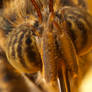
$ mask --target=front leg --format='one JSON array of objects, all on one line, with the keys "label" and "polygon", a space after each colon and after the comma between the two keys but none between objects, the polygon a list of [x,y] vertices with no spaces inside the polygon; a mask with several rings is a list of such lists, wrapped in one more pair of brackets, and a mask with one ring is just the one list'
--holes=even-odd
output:
[{"label": "front leg", "polygon": [[55,40],[52,32],[49,32],[49,29],[43,33],[41,45],[41,54],[43,66],[43,72],[44,78],[45,78],[47,82],[51,84],[55,90],[55,92],[58,92],[59,90],[59,89],[57,81],[57,68],[58,56],[56,47],[55,42]]}]

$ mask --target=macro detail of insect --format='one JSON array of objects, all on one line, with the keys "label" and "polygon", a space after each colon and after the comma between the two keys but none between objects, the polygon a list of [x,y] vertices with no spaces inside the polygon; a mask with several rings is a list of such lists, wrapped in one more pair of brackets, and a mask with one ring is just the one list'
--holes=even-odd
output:
[{"label": "macro detail of insect", "polygon": [[[87,11],[86,6],[83,0],[78,0],[79,5],[74,3],[72,0],[66,1],[68,0],[20,0],[16,0],[5,4],[6,6],[0,14],[0,47],[6,55],[7,59],[12,66],[18,71],[25,74],[30,74],[36,73],[40,71],[45,81],[53,87],[55,87],[56,92],[62,91],[63,92],[71,92],[70,85],[70,79],[73,79],[78,78],[79,57],[84,55],[88,53],[91,50],[92,46],[91,41],[92,43],[92,30],[91,32],[92,24],[92,17]],[[59,84],[58,82],[59,79]],[[60,89],[59,87],[60,84]]]}]

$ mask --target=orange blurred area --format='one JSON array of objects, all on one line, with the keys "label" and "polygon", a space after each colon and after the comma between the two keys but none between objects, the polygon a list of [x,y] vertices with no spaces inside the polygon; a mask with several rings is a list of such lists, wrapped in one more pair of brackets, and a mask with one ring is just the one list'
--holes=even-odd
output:
[{"label": "orange blurred area", "polygon": [[90,69],[82,81],[81,85],[79,89],[79,92],[92,92],[92,68],[90,68]]},{"label": "orange blurred area", "polygon": [[[79,92],[92,92],[92,68],[91,68],[83,80],[83,81],[80,87]],[[92,16],[92,0],[85,0],[87,3],[89,14],[90,12]]]},{"label": "orange blurred area", "polygon": [[92,14],[92,0],[84,0],[87,2],[88,8],[90,13]]}]

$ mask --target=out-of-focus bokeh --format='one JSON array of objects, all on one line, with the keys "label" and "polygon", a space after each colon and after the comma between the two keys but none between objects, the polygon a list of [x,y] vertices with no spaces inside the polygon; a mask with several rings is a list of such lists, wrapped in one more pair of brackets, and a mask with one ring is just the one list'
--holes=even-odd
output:
[{"label": "out-of-focus bokeh", "polygon": [[90,13],[92,14],[92,0],[84,0],[87,2],[88,8]]},{"label": "out-of-focus bokeh", "polygon": [[90,69],[82,81],[81,85],[79,89],[79,92],[92,92],[92,68],[90,68]]},{"label": "out-of-focus bokeh", "polygon": [[[92,92],[92,68],[91,66],[83,80],[82,81],[81,85],[79,89],[79,92]],[[92,14],[92,0],[85,0],[87,4],[89,12]],[[92,61],[92,54],[89,59],[90,59],[91,63]]]},{"label": "out-of-focus bokeh", "polygon": [[83,66],[83,70],[80,71],[83,73],[84,72],[85,73],[83,77],[83,75],[82,73],[82,78],[84,78],[78,83],[80,84],[79,89],[79,91],[77,92],[92,92],[92,52],[88,53],[90,54],[84,56],[83,59],[84,61],[85,59],[85,65]]}]

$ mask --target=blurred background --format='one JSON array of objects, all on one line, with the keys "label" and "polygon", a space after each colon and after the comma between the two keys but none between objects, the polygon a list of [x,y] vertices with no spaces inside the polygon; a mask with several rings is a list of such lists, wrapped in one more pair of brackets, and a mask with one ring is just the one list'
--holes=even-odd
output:
[{"label": "blurred background", "polygon": [[[88,70],[88,71],[84,77],[81,83],[79,90],[79,92],[92,92],[92,65]],[[92,0],[85,0],[88,6],[89,11],[92,15]],[[89,62],[92,62],[92,54],[91,54],[87,57],[89,60]]]},{"label": "blurred background", "polygon": [[92,15],[92,0],[85,0],[87,3],[89,10],[89,11]]}]

